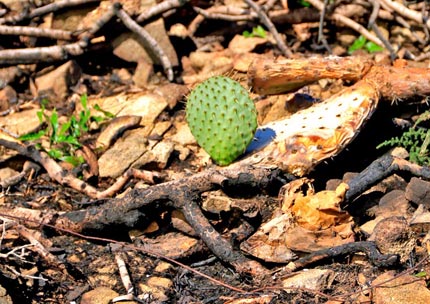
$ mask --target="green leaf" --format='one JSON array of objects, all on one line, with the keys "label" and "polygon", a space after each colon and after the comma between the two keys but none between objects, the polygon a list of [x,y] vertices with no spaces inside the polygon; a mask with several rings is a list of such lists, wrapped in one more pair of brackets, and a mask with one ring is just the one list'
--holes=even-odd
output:
[{"label": "green leaf", "polygon": [[51,149],[47,151],[48,155],[52,158],[56,159],[60,159],[64,154],[61,150],[57,149]]},{"label": "green leaf", "polygon": [[108,111],[104,110],[97,104],[95,104],[93,108],[98,111],[103,113],[107,118],[114,118],[115,116],[114,114]]},{"label": "green leaf", "polygon": [[306,1],[302,0],[298,0],[298,3],[304,7],[310,7],[310,3]]},{"label": "green leaf", "polygon": [[81,147],[81,144],[76,137],[69,135],[66,136],[64,135],[58,137],[58,143],[66,143],[79,147]]},{"label": "green leaf", "polygon": [[254,37],[251,35],[253,34],[246,30],[244,31],[243,31],[242,35],[246,38]]},{"label": "green leaf", "polygon": [[66,122],[62,125],[61,126],[60,130],[58,134],[60,136],[62,136],[66,134],[70,128],[71,126],[71,122],[70,120]]},{"label": "green leaf", "polygon": [[39,130],[41,131],[26,134],[19,137],[18,139],[22,141],[30,141],[39,139],[46,134],[46,130]]},{"label": "green leaf", "polygon": [[50,125],[52,129],[51,142],[55,143],[57,142],[58,130],[59,126],[58,119],[58,114],[56,110],[57,109],[54,109],[49,120]]},{"label": "green leaf", "polygon": [[367,40],[366,39],[363,35],[360,35],[353,43],[348,49],[348,53],[353,53],[354,51],[362,49],[365,45]]},{"label": "green leaf", "polygon": [[245,31],[241,34],[246,38],[254,37],[258,37],[265,38],[266,36],[266,32],[264,28],[260,25],[256,26],[258,27],[253,27],[252,32],[246,31]]},{"label": "green leaf", "polygon": [[254,36],[264,38],[266,38],[266,32],[262,26],[261,25],[257,25],[259,26],[253,28],[253,32],[252,32]]},{"label": "green leaf", "polygon": [[383,51],[384,49],[384,48],[371,41],[368,41],[365,45],[365,49],[370,53],[374,53],[376,52]]},{"label": "green leaf", "polygon": [[41,110],[37,111],[37,113],[36,113],[40,123],[42,123],[44,120],[44,110],[46,109],[42,108]]},{"label": "green leaf", "polygon": [[87,125],[89,121],[91,116],[90,111],[81,111],[78,123],[80,131],[88,131],[88,127]]},{"label": "green leaf", "polygon": [[427,276],[427,272],[426,271],[422,271],[417,273],[413,276],[420,278],[423,277],[425,277]]},{"label": "green leaf", "polygon": [[81,97],[81,99],[80,100],[84,110],[87,110],[88,109],[87,105],[88,99],[88,97],[86,93],[84,93]]},{"label": "green leaf", "polygon": [[94,116],[90,117],[93,118],[91,119],[97,123],[99,123],[105,120],[106,118],[102,116]]},{"label": "green leaf", "polygon": [[81,164],[85,162],[84,158],[82,156],[78,156],[68,155],[66,156],[62,156],[64,157],[58,158],[62,161],[63,161],[67,162],[71,164],[75,167],[80,165]]}]

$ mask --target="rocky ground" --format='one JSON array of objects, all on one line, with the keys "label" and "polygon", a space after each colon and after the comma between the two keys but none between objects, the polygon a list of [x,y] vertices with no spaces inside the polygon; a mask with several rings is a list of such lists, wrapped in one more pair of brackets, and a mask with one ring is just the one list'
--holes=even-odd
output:
[{"label": "rocky ground", "polygon": [[[331,1],[272,1],[228,0],[222,1],[176,0],[154,1],[2,1],[0,8],[0,161],[0,225],[0,303],[429,303],[429,207],[430,197],[429,142],[429,4],[425,1]],[[197,143],[186,121],[185,106],[191,89],[214,74],[234,78],[248,90],[257,110],[259,128],[248,151],[229,166],[219,167]],[[265,148],[255,144],[269,133]]]}]

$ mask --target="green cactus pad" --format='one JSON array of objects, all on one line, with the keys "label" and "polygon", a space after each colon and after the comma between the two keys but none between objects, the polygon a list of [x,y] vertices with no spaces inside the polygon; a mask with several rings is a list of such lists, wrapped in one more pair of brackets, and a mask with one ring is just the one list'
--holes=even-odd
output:
[{"label": "green cactus pad", "polygon": [[234,161],[237,157],[244,153],[245,149],[252,140],[257,126],[257,112],[253,101],[249,96],[248,91],[237,82],[227,77],[221,76],[216,76],[210,78],[203,82],[193,89],[188,98],[186,109],[186,118],[191,131],[198,143],[212,158],[218,165],[227,165]]}]

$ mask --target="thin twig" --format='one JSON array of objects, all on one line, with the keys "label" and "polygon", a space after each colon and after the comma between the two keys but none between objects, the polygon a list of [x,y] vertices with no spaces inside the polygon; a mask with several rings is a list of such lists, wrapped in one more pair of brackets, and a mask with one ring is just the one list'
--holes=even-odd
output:
[{"label": "thin twig", "polygon": [[260,8],[260,6],[253,1],[251,0],[245,0],[246,3],[256,12],[260,19],[263,24],[265,25],[272,35],[277,43],[277,44],[283,55],[287,57],[288,58],[292,56],[292,53],[287,46],[285,42],[278,32],[276,28],[265,12]]},{"label": "thin twig", "polygon": [[72,32],[63,30],[39,28],[27,26],[12,26],[0,25],[0,35],[17,35],[22,36],[43,37],[61,40],[73,40],[74,36]]},{"label": "thin twig", "polygon": [[166,0],[150,7],[139,15],[136,19],[136,22],[141,23],[155,16],[172,9],[180,7],[184,5],[191,0]]},{"label": "thin twig", "polygon": [[323,9],[321,12],[320,17],[318,32],[318,42],[322,42],[324,46],[331,55],[332,53],[332,51],[323,33],[324,21],[326,13],[327,8],[328,0],[324,0],[324,4]]},{"label": "thin twig", "polygon": [[0,145],[18,152],[23,155],[32,159],[37,163],[41,164],[51,178],[59,183],[70,187],[87,195],[92,198],[100,199],[109,197],[118,192],[132,176],[136,178],[140,178],[149,183],[154,183],[154,178],[159,178],[162,176],[159,173],[131,168],[127,170],[124,174],[117,179],[115,183],[105,190],[99,191],[87,183],[71,174],[71,173],[63,169],[56,161],[51,158],[44,152],[38,150],[31,146],[26,146],[13,138],[3,133],[0,140]]},{"label": "thin twig", "polygon": [[81,41],[69,44],[64,45],[60,45],[45,47],[32,48],[24,49],[12,49],[0,50],[0,64],[19,64],[41,62],[50,62],[57,61],[66,60],[74,56],[82,55],[87,45],[86,41],[81,40]]},{"label": "thin twig", "polygon": [[155,54],[163,67],[169,81],[172,81],[174,78],[173,68],[171,63],[168,57],[159,45],[157,41],[142,27],[129,16],[123,9],[119,8],[116,13],[123,23],[127,27],[133,32],[137,34],[145,43],[147,47],[151,49]]},{"label": "thin twig", "polygon": [[193,7],[193,8],[197,13],[201,15],[207,19],[223,20],[230,21],[250,21],[255,19],[255,17],[251,15],[253,14],[237,15],[230,15],[223,13],[217,13],[215,9],[213,11],[211,8],[206,10],[202,9],[198,7]]},{"label": "thin twig", "polygon": [[425,20],[425,16],[422,13],[409,9],[399,2],[388,0],[380,0],[381,4],[385,5],[400,15],[410,19],[413,20],[419,24],[423,24],[428,28],[430,29],[430,19]]},{"label": "thin twig", "polygon": [[[371,33],[364,27],[358,23],[349,18],[337,13],[334,13],[330,15],[330,19],[337,21],[356,31],[365,37],[369,40],[379,45],[380,46],[384,47],[384,45],[381,40]],[[309,3],[316,8],[321,11],[324,9],[324,4],[320,2],[322,1],[316,0],[308,0]]]},{"label": "thin twig", "polygon": [[371,28],[374,23],[375,23],[379,13],[381,5],[380,4],[379,0],[370,0],[370,1],[372,5],[372,12],[369,18],[368,24],[368,28]]},{"label": "thin twig", "polygon": [[371,26],[372,29],[378,37],[382,42],[387,50],[390,52],[390,56],[391,60],[395,60],[397,56],[397,55],[393,47],[390,43],[384,36],[380,30],[376,23],[372,23]]},{"label": "thin twig", "polygon": [[77,6],[93,2],[99,2],[102,0],[64,0],[60,1],[56,1],[46,5],[33,10],[32,10],[28,16],[29,19],[43,15],[45,15],[49,13],[54,12],[67,7]]},{"label": "thin twig", "polygon": [[[120,252],[116,252],[115,255],[115,260],[117,263],[119,274],[124,287],[127,292],[127,294],[116,297],[111,301],[114,303],[127,300],[131,302],[134,298],[134,288],[129,275],[126,264]],[[111,247],[114,247],[112,244]]]},{"label": "thin twig", "polygon": [[60,0],[62,1],[57,1],[35,9],[30,12],[26,11],[21,12],[19,15],[13,16],[7,16],[3,18],[0,18],[0,24],[9,23],[16,23],[26,19],[31,19],[40,16],[45,15],[49,13],[57,11],[63,8],[82,5],[93,2],[99,2],[102,0]]}]

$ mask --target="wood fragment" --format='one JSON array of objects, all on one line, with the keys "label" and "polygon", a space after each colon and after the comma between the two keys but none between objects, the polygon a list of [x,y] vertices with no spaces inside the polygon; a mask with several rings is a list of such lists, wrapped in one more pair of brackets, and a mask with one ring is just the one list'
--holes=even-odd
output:
[{"label": "wood fragment", "polygon": [[366,241],[358,242],[345,244],[330,248],[320,250],[307,255],[293,262],[291,262],[283,269],[288,271],[287,273],[291,271],[296,271],[297,269],[306,267],[311,264],[326,258],[334,258],[358,252],[362,252],[367,255],[372,264],[379,267],[389,267],[394,265],[398,263],[399,257],[393,254],[389,254],[385,255],[380,253],[379,252],[374,242]]},{"label": "wood fragment", "polygon": [[39,28],[26,26],[12,26],[0,25],[0,35],[17,35],[22,36],[43,37],[61,40],[71,40],[74,38],[72,32],[63,30]]},{"label": "wood fragment", "polygon": [[159,3],[148,8],[143,12],[136,18],[136,22],[141,23],[148,20],[153,17],[170,10],[173,9],[178,8],[184,5],[189,2],[191,1],[189,0],[166,0]]},{"label": "wood fragment", "polygon": [[332,57],[319,58],[287,59],[278,60],[266,59],[256,59],[250,66],[248,70],[248,85],[252,90],[261,95],[268,94],[275,94],[294,91],[304,86],[324,78],[341,79],[351,81],[359,81],[369,71],[373,64],[371,60],[358,57],[340,57],[330,56]]}]

